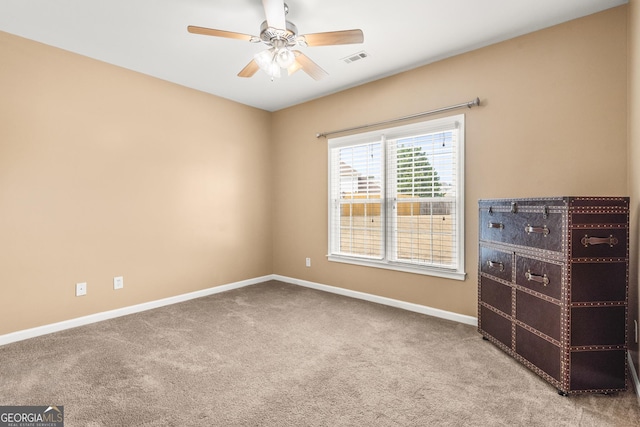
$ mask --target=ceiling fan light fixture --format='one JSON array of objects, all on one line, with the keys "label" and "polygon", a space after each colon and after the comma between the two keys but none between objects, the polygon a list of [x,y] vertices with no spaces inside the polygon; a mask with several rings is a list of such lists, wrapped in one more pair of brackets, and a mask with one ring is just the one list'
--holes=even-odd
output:
[{"label": "ceiling fan light fixture", "polygon": [[276,48],[266,50],[262,51],[255,55],[254,58],[260,69],[261,69],[268,75],[272,78],[280,78],[281,74],[279,65],[276,60]]},{"label": "ceiling fan light fixture", "polygon": [[281,47],[278,51],[276,55],[276,60],[278,64],[281,68],[289,68],[295,61],[295,55],[291,50],[286,47]]}]

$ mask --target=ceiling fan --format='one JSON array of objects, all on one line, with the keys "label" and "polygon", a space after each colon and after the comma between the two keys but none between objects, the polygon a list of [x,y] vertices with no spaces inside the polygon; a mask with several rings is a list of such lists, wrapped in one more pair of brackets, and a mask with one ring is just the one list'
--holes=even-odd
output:
[{"label": "ceiling fan", "polygon": [[285,18],[288,11],[288,7],[283,0],[262,0],[266,16],[266,20],[260,25],[260,35],[256,36],[221,30],[188,25],[188,32],[196,34],[243,40],[253,43],[261,42],[270,48],[256,54],[252,60],[238,73],[238,77],[252,77],[260,68],[272,78],[281,76],[281,69],[286,69],[290,75],[301,69],[314,79],[319,80],[325,77],[329,74],[299,50],[294,50],[294,46],[323,46],[362,43],[364,39],[362,30],[358,29],[299,35],[296,26]]}]

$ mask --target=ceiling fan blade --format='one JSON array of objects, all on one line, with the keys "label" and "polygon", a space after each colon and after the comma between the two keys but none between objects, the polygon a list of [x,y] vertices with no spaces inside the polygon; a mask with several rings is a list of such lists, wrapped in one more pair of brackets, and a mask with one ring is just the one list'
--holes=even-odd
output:
[{"label": "ceiling fan blade", "polygon": [[259,70],[259,66],[255,60],[251,60],[238,74],[239,77],[244,77],[246,78],[251,77]]},{"label": "ceiling fan blade", "polygon": [[265,10],[266,19],[269,27],[285,30],[286,29],[285,6],[283,0],[262,0],[263,6]]},{"label": "ceiling fan blade", "polygon": [[292,65],[287,68],[288,74],[289,76],[294,74],[294,73],[298,71],[303,68],[302,67],[301,64],[296,61]]},{"label": "ceiling fan blade", "polygon": [[324,70],[318,65],[300,51],[293,51],[296,56],[296,61],[300,68],[304,71],[311,77],[316,80],[320,80],[328,76],[328,73]]},{"label": "ceiling fan blade", "polygon": [[358,29],[350,30],[308,34],[301,36],[305,41],[308,46],[324,46],[331,45],[350,44],[363,43],[364,39],[362,30]]},{"label": "ceiling fan blade", "polygon": [[195,26],[188,26],[188,32],[195,34],[207,35],[212,36],[243,40],[250,41],[254,41],[255,37],[250,35],[239,33],[226,31]]}]

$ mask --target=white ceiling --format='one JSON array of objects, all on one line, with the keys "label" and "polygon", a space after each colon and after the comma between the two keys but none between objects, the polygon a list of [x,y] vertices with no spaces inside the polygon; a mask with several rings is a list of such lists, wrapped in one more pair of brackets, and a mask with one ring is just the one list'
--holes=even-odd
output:
[{"label": "white ceiling", "polygon": [[[274,111],[497,42],[626,3],[627,0],[287,0],[289,8],[288,20],[294,23],[301,34],[360,28],[364,33],[364,44],[300,48],[303,52],[329,73],[329,77],[317,82],[301,71],[272,81],[260,70],[250,79],[237,77],[237,73],[265,46],[244,41],[191,34],[186,29],[188,24],[256,35],[265,16],[261,0],[0,0],[0,30],[93,58],[262,109]],[[365,59],[347,64],[340,59],[364,50],[370,55]]]}]

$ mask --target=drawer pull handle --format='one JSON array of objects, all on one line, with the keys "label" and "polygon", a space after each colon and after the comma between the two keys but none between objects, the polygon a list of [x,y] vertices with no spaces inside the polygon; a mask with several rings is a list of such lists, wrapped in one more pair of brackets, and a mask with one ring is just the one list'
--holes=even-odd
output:
[{"label": "drawer pull handle", "polygon": [[498,268],[500,272],[503,272],[504,270],[504,265],[503,263],[489,260],[486,263],[489,268]]},{"label": "drawer pull handle", "polygon": [[504,229],[504,225],[501,223],[489,222],[488,224],[488,228],[491,228]]},{"label": "drawer pull handle", "polygon": [[550,282],[546,274],[542,275],[543,276],[532,274],[529,269],[525,274],[525,278],[529,281],[533,281],[541,283],[546,287],[549,283]]},{"label": "drawer pull handle", "polygon": [[527,234],[536,233],[542,234],[546,237],[550,232],[546,225],[542,227],[537,227],[529,225],[525,226],[525,231]]},{"label": "drawer pull handle", "polygon": [[603,238],[595,237],[590,237],[586,235],[581,239],[581,243],[586,247],[590,245],[607,244],[611,247],[619,243],[618,239],[612,235],[608,237]]}]

